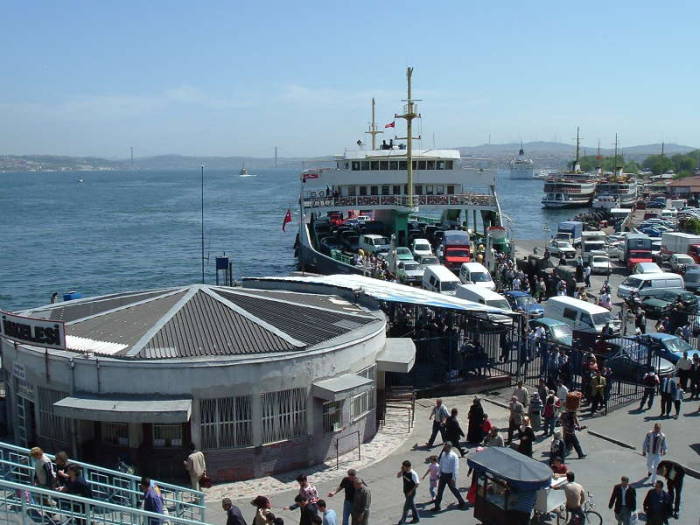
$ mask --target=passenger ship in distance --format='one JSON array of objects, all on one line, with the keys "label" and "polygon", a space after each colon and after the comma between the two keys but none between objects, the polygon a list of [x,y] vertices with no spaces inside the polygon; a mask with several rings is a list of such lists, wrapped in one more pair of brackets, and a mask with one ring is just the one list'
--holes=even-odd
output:
[{"label": "passenger ship in distance", "polygon": [[546,180],[544,184],[544,196],[541,202],[544,208],[585,207],[590,205],[596,189],[598,174],[583,172],[580,166],[579,159],[580,141],[579,132],[577,127],[576,158],[572,163],[571,170],[566,172],[552,173]]},{"label": "passenger ship in distance", "polygon": [[633,207],[637,199],[637,183],[632,179],[630,175],[623,174],[621,169],[617,174],[611,176],[607,179],[598,183],[596,192],[596,196],[593,201],[592,208],[598,208],[608,209],[615,208],[629,208]]},{"label": "passenger ship in distance", "polygon": [[355,228],[355,218],[359,217],[365,221],[362,227],[366,233],[378,233],[394,240],[394,247],[409,246],[411,222],[418,216],[434,218],[436,223],[483,233],[486,239],[488,227],[501,226],[501,212],[495,189],[495,173],[476,169],[463,169],[459,151],[446,149],[412,150],[412,119],[420,117],[411,96],[411,67],[408,72],[408,95],[403,115],[394,116],[407,120],[407,133],[405,143],[397,144],[392,140],[377,149],[375,142],[377,132],[374,120],[374,111],[369,133],[372,137],[372,149],[351,151],[336,157],[333,167],[305,170],[302,174],[302,187],[300,197],[301,219],[296,247],[300,268],[326,274],[345,273],[364,273],[365,268],[356,263],[356,250],[351,245],[360,231],[342,232],[346,238],[340,239],[331,232],[336,228]]},{"label": "passenger ship in distance", "polygon": [[533,161],[525,156],[524,148],[523,148],[522,143],[519,151],[518,156],[510,161],[510,179],[524,179],[531,180],[535,178]]}]

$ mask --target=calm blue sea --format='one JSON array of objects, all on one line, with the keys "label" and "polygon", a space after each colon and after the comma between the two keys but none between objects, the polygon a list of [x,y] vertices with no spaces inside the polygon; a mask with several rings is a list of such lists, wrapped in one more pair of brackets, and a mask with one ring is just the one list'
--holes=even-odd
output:
[{"label": "calm blue sea", "polygon": [[[47,304],[53,292],[79,291],[85,296],[199,282],[201,277],[200,171],[195,171],[16,173],[0,173],[0,222],[3,242],[0,248],[0,308],[10,310]],[[281,230],[283,216],[289,207],[294,211],[299,188],[298,172],[294,170],[255,170],[257,177],[239,178],[237,171],[205,171],[205,254],[210,257],[207,266],[207,282],[214,282],[214,257],[225,252],[233,257],[235,277],[285,274],[295,268],[293,249],[297,223],[287,225],[287,233]],[[577,213],[571,210],[547,211],[540,208],[542,181],[513,181],[499,177],[498,191],[504,212],[511,218],[515,239],[538,239],[548,237],[543,225],[553,226]]]}]

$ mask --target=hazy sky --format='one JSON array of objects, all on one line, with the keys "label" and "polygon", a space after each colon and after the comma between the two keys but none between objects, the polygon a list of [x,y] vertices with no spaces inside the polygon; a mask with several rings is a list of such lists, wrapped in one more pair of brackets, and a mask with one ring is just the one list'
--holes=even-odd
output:
[{"label": "hazy sky", "polygon": [[271,156],[276,144],[282,156],[340,153],[364,135],[369,119],[370,97],[376,96],[379,125],[390,122],[405,96],[405,66],[414,65],[415,96],[421,99],[423,145],[454,146],[496,142],[547,140],[571,142],[580,124],[585,144],[610,146],[619,131],[623,146],[664,141],[700,146],[700,6],[697,2],[655,1],[576,2],[520,1],[310,1],[93,1],[33,2],[5,0],[0,21],[0,153],[22,154],[35,153],[126,157],[132,144],[138,156],[167,154]]}]

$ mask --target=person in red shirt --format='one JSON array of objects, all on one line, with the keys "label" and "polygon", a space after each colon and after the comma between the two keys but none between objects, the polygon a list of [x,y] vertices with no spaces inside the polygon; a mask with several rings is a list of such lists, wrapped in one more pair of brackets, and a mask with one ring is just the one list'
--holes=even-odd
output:
[{"label": "person in red shirt", "polygon": [[553,474],[554,479],[566,476],[568,471],[568,467],[564,464],[562,458],[558,457],[554,457],[551,467]]}]

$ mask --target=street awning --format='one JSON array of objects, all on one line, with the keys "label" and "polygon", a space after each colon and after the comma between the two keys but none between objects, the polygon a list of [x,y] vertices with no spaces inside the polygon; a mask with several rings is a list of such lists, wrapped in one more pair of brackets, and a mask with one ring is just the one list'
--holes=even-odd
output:
[{"label": "street awning", "polygon": [[367,378],[354,374],[345,374],[335,378],[317,381],[312,384],[312,396],[328,401],[337,401],[345,399],[353,395],[356,395],[368,390],[372,387],[373,381]]},{"label": "street awning", "polygon": [[414,342],[409,338],[387,338],[385,348],[377,355],[377,371],[404,373],[408,373],[413,367],[415,363],[416,349]]},{"label": "street awning", "polygon": [[192,399],[166,399],[150,398],[87,396],[69,396],[54,403],[55,415],[82,420],[106,422],[137,423],[159,423],[163,424],[184,423],[189,421],[191,413]]}]

